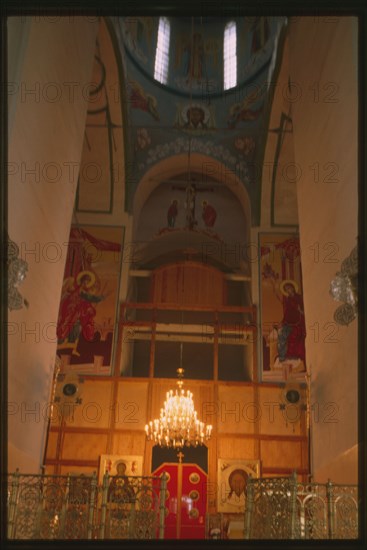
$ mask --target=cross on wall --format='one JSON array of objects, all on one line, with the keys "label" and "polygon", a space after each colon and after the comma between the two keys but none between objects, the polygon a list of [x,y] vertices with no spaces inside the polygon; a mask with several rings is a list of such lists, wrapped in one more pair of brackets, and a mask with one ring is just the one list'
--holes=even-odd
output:
[{"label": "cross on wall", "polygon": [[186,192],[185,208],[186,212],[186,221],[185,228],[192,230],[196,226],[198,222],[195,216],[196,200],[196,192],[205,192],[207,191],[212,192],[214,191],[213,187],[209,187],[201,186],[198,188],[195,182],[189,181],[187,186],[179,185],[173,185],[171,190],[177,190]]}]

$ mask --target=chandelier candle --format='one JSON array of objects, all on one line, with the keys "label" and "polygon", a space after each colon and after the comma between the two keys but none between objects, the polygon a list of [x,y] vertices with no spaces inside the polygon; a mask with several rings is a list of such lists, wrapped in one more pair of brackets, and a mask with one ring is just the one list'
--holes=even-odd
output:
[{"label": "chandelier candle", "polygon": [[198,420],[194,405],[192,392],[180,389],[175,391],[171,390],[166,393],[166,399],[160,411],[160,417],[149,422],[145,427],[147,438],[162,446],[170,447],[179,449],[185,446],[196,446],[201,445],[211,437],[212,426],[204,423]]}]

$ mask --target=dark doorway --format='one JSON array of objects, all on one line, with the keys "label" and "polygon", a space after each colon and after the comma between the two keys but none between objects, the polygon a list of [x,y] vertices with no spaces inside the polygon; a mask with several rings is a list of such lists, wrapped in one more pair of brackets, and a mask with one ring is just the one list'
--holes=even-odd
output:
[{"label": "dark doorway", "polygon": [[[206,445],[195,447],[184,447],[182,451],[184,456],[182,460],[183,463],[191,463],[196,464],[206,473],[208,473],[208,450]],[[164,447],[157,446],[153,446],[152,455],[152,471],[155,471],[162,463],[178,463],[177,450]]]}]

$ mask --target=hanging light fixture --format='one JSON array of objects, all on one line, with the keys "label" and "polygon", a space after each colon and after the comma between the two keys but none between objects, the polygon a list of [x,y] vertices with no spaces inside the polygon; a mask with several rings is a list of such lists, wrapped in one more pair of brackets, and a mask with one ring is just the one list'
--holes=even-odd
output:
[{"label": "hanging light fixture", "polygon": [[[176,449],[180,452],[182,448],[191,446],[196,447],[203,444],[211,438],[212,427],[199,420],[195,409],[192,392],[183,390],[183,384],[184,370],[182,366],[182,360],[183,344],[181,341],[180,346],[180,366],[177,370],[177,389],[166,392],[166,398],[160,411],[160,415],[158,419],[151,420],[145,427],[147,439],[163,447],[167,447]],[[196,223],[195,216],[195,184],[193,184],[191,174],[191,133],[188,142],[188,176],[186,194],[186,228],[193,229]],[[192,107],[192,79],[190,74],[190,110]],[[194,21],[192,17],[191,41],[193,46],[194,26]],[[191,56],[193,56],[193,47],[191,47]],[[183,323],[183,310],[181,320]],[[180,462],[183,455],[181,455]]]},{"label": "hanging light fixture", "polygon": [[206,424],[198,419],[193,400],[193,394],[189,390],[185,391],[182,387],[183,383],[184,370],[182,367],[182,342],[181,345],[181,366],[177,370],[178,377],[176,390],[171,390],[166,393],[166,399],[160,411],[160,417],[149,422],[145,427],[147,438],[160,446],[173,448],[180,451],[185,446],[192,446],[196,447],[203,444],[211,437],[212,426]]}]

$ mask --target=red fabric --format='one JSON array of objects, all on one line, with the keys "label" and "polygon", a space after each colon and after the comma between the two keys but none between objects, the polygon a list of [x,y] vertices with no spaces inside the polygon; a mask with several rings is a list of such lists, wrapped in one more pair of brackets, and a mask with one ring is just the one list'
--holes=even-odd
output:
[{"label": "red fabric", "polygon": [[286,260],[284,254],[282,254],[281,261],[282,279],[283,280],[287,279],[286,262]]},{"label": "red fabric", "polygon": [[102,240],[95,237],[83,229],[73,227],[70,232],[64,278],[77,276],[77,274],[84,270],[92,271],[91,263],[94,255],[92,249],[88,250],[88,243],[90,243],[98,250],[121,252],[121,245],[118,243]]},{"label": "red fabric", "polygon": [[260,252],[261,256],[266,255],[270,253],[270,247],[265,247],[261,246],[260,248]]},{"label": "red fabric", "polygon": [[278,244],[277,243],[275,247],[278,251],[280,249],[284,251],[286,258],[291,261],[295,259],[300,256],[300,248],[299,239],[297,238],[290,238]]},{"label": "red fabric", "polygon": [[71,230],[70,235],[70,240],[76,240],[80,241],[80,237],[81,237],[93,244],[98,250],[113,251],[121,251],[121,244],[97,238],[92,235],[86,231],[82,229],[73,227]]},{"label": "red fabric", "polygon": [[295,294],[292,296],[283,297],[283,318],[282,323],[289,325],[292,329],[287,339],[287,357],[296,357],[305,360],[305,339],[306,333],[305,324],[305,320],[303,312],[303,302],[301,294]]}]

